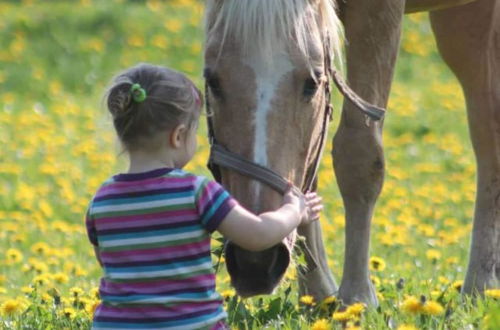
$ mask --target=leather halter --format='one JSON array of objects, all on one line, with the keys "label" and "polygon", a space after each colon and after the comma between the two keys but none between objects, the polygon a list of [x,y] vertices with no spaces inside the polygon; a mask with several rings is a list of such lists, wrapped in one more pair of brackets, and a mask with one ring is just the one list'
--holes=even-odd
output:
[{"label": "leather halter", "polygon": [[[208,84],[205,80],[205,86],[208,134],[210,146],[210,155],[207,166],[217,182],[221,183],[221,178],[220,167],[223,167],[264,183],[282,195],[288,190],[290,183],[278,173],[271,169],[248,160],[240,155],[229,150],[218,143],[215,138],[214,126],[211,116],[208,89]],[[314,186],[327,135],[328,125],[332,117],[333,108],[330,102],[331,93],[330,84],[330,77],[334,82],[341,93],[361,111],[370,118],[376,121],[382,119],[385,114],[385,109],[378,107],[367,102],[360,98],[345,82],[339,73],[333,68],[329,48],[330,43],[328,36],[324,42],[325,56],[325,73],[328,78],[324,90],[326,103],[323,117],[321,133],[319,139],[319,145],[313,160],[306,172],[306,176],[302,187],[292,187],[298,192],[305,192],[315,188]]]}]

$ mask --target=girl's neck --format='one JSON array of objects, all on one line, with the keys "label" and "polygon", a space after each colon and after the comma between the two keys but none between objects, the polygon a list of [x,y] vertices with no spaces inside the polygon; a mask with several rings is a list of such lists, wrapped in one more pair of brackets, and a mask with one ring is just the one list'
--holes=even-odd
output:
[{"label": "girl's neck", "polygon": [[130,160],[128,173],[137,173],[150,171],[155,169],[167,167],[171,168],[175,167],[174,161],[164,153],[152,153],[137,151],[129,152],[129,160]]}]

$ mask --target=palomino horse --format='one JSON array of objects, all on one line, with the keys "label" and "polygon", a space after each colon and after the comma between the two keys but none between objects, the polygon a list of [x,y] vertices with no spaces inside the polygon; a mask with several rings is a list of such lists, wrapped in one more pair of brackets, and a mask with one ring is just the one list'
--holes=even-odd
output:
[{"label": "palomino horse", "polygon": [[[328,83],[329,53],[339,54],[339,23],[331,0],[208,0],[207,5],[206,47],[205,52],[207,97],[213,116],[211,120],[214,137],[217,143],[251,161],[272,169],[299,187],[304,187],[316,155],[321,151],[322,118],[326,115],[327,93],[321,92]],[[441,53],[460,81],[465,91],[472,137],[478,163],[478,190],[470,261],[464,288],[465,293],[499,285],[500,269],[499,171],[500,117],[494,112],[500,96],[497,80],[498,44],[496,18],[498,11],[495,0],[479,0],[472,4],[450,9],[442,9],[468,1],[452,0],[407,0],[406,11],[441,9],[430,14]],[[354,110],[352,102],[345,102],[333,152],[335,171],[346,211],[346,244],[343,279],[338,289],[327,265],[319,222],[298,229],[300,234],[306,237],[307,271],[300,276],[301,291],[320,299],[337,292],[345,304],[359,301],[374,304],[378,303],[369,276],[368,265],[371,216],[383,183],[384,161],[381,134],[383,122],[367,121],[366,116]],[[347,44],[347,73],[349,83],[360,96],[379,106],[386,106],[399,44],[401,23],[405,8],[405,1],[381,0],[347,0],[340,8]],[[246,296],[273,292],[289,262],[289,245],[285,243],[261,253],[251,253],[232,245],[227,246],[227,266],[238,294]],[[281,202],[280,195],[266,185],[241,175],[236,171],[221,167],[220,171],[222,182],[248,209],[258,212],[276,208]]]}]

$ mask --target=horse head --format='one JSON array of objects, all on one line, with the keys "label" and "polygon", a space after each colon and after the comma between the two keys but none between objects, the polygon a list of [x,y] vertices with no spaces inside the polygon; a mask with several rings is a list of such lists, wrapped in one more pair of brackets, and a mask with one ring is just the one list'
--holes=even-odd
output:
[{"label": "horse head", "polygon": [[[207,85],[207,100],[216,141],[225,148],[253,162],[271,169],[298,187],[304,187],[322,146],[321,136],[324,129],[323,119],[327,115],[329,100],[329,68],[331,56],[339,49],[339,23],[332,0],[208,0],[207,4],[205,58],[205,68],[204,73]],[[226,261],[232,284],[241,296],[271,293],[280,281],[289,264],[295,233],[280,244],[262,252],[247,251],[229,242],[226,248]],[[256,213],[277,209],[282,203],[282,196],[265,184],[242,175],[235,171],[220,168],[222,183],[243,206]]]}]

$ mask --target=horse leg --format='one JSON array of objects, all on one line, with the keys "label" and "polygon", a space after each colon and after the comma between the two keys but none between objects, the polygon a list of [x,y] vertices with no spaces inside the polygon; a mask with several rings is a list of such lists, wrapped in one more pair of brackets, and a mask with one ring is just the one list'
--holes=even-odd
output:
[{"label": "horse leg", "polygon": [[[323,242],[321,226],[319,221],[315,221],[309,224],[298,228],[298,235],[305,237],[305,257],[306,265],[305,269],[299,269],[299,281],[300,295],[310,295],[314,297],[316,301],[320,302],[326,297],[334,295],[338,290],[337,285],[327,263],[327,257]],[[313,190],[316,190],[317,181],[315,181]]]},{"label": "horse leg", "polygon": [[[343,275],[338,295],[346,305],[358,301],[374,305],[378,303],[375,291],[370,279],[368,267],[369,257],[370,225],[375,203],[382,188],[384,176],[384,160],[381,135],[382,122],[367,122],[366,118],[346,100],[344,104],[340,124],[333,141],[333,149],[332,153],[335,173],[344,204],[346,217],[346,237]],[[347,75],[350,86],[364,99],[380,106],[386,106],[392,81],[394,68],[400,41],[401,25],[404,9],[404,0],[358,0],[345,2],[342,8],[341,16],[344,22],[347,44]]]},{"label": "horse leg", "polygon": [[477,189],[473,229],[468,269],[463,287],[463,293],[481,293],[484,289],[500,286],[500,33],[500,4],[495,0],[481,0],[461,7],[434,12],[430,15],[432,25],[440,53],[445,61],[460,81],[465,95],[470,132],[477,165]]}]

